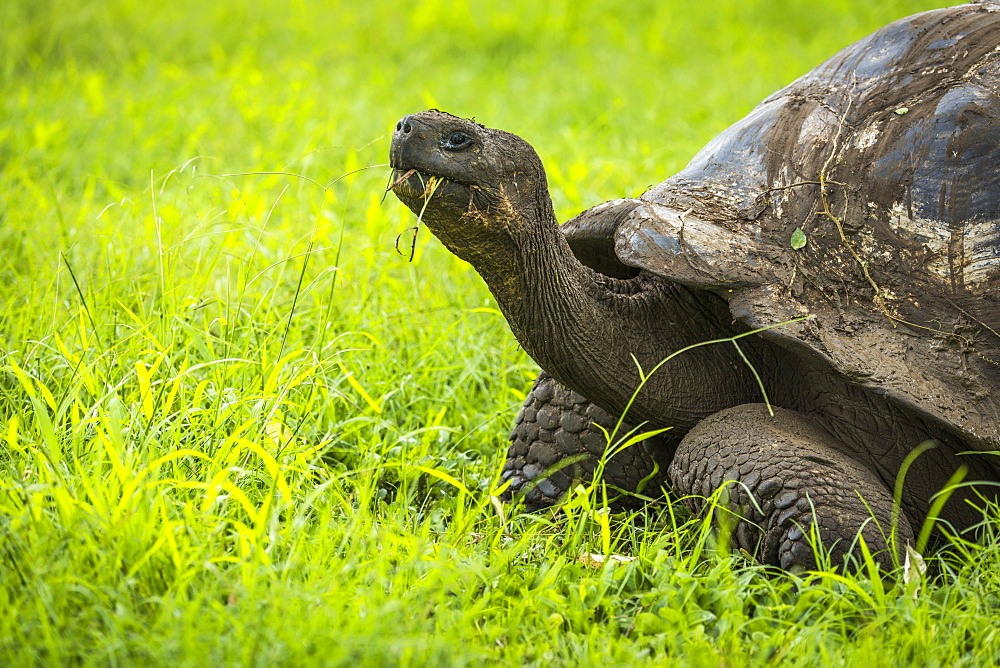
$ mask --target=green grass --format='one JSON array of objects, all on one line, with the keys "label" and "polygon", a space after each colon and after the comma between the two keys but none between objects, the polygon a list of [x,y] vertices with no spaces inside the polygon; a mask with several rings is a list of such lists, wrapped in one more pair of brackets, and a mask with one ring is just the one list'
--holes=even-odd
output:
[{"label": "green grass", "polygon": [[[381,203],[388,172],[381,166],[338,179],[358,168],[385,163],[390,129],[402,114],[434,106],[518,133],[536,145],[548,167],[557,211],[562,219],[600,201],[640,192],[674,172],[704,143],[763,97],[850,42],[894,18],[934,6],[925,2],[722,2],[716,3],[508,2],[492,7],[469,2],[252,2],[7,0],[0,9],[0,391],[0,657],[5,664],[384,665],[624,665],[650,661],[705,666],[756,664],[984,665],[1000,654],[1000,522],[989,521],[983,546],[956,542],[931,555],[931,577],[916,591],[885,579],[825,573],[769,577],[741,556],[718,550],[706,525],[660,505],[637,517],[609,517],[584,494],[562,515],[500,517],[492,504],[510,423],[536,368],[518,347],[477,274],[421,231],[413,264],[394,253],[393,242],[414,220],[392,197]],[[593,570],[577,558],[587,552],[634,556],[629,562]],[[281,171],[308,176],[241,175]]]}]

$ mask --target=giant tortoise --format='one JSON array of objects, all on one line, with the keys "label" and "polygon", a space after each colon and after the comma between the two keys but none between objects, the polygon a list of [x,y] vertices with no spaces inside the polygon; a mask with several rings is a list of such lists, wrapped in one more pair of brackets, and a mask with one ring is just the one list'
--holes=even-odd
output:
[{"label": "giant tortoise", "polygon": [[[845,49],[763,102],[701,150],[683,170],[641,195],[597,205],[560,226],[555,218],[541,162],[530,145],[517,136],[434,110],[407,115],[396,124],[391,146],[392,190],[453,253],[471,263],[489,287],[520,344],[543,369],[517,418],[504,474],[510,493],[534,509],[556,503],[575,480],[593,475],[613,433],[669,429],[605,459],[603,479],[633,502],[654,496],[664,482],[697,510],[713,498],[735,514],[732,542],[766,563],[789,569],[815,566],[815,536],[837,564],[857,551],[860,537],[886,568],[932,512],[948,530],[963,531],[981,520],[983,500],[996,499],[1000,470],[1000,6],[995,0],[930,11],[896,21]],[[900,504],[894,508],[894,488],[902,480]]]}]

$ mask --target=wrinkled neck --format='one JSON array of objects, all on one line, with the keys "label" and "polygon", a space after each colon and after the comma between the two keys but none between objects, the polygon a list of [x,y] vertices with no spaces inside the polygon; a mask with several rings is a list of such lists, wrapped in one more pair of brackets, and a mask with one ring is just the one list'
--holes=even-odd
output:
[{"label": "wrinkled neck", "polygon": [[[519,342],[533,359],[560,382],[614,414],[622,414],[642,381],[639,368],[648,373],[668,356],[686,346],[735,334],[725,302],[712,294],[698,293],[646,274],[627,280],[610,278],[583,265],[573,253],[552,215],[547,218],[510,226],[503,253],[494,252],[474,264],[492,292]],[[735,404],[761,400],[754,380],[732,344],[715,344],[677,355],[651,376],[630,407],[627,420],[688,429],[707,415]]]}]

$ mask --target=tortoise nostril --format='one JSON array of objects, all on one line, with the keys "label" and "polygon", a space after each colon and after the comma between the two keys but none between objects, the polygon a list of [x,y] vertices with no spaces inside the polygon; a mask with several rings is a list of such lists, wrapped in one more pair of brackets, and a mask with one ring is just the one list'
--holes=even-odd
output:
[{"label": "tortoise nostril", "polygon": [[400,119],[397,123],[395,127],[396,133],[409,134],[413,131],[413,126],[410,120],[411,117],[408,115]]}]

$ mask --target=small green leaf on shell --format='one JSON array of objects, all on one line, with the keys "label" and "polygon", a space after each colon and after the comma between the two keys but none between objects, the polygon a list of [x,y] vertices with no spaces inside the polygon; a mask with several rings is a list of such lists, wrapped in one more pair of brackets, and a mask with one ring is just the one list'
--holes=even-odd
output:
[{"label": "small green leaf on shell", "polygon": [[899,115],[903,115],[907,113],[908,113],[909,109],[906,107],[901,107],[896,109],[895,110],[895,114]]},{"label": "small green leaf on shell", "polygon": [[790,242],[791,248],[795,250],[803,248],[807,242],[807,236],[801,228],[796,228],[791,235]]}]

